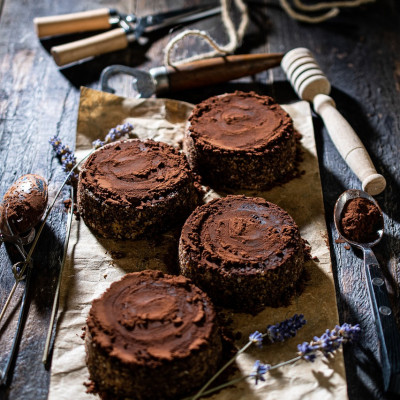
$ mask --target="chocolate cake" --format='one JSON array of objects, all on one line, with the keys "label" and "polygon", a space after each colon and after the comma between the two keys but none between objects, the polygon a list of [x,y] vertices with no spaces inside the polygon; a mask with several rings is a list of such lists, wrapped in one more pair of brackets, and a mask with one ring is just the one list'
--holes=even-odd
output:
[{"label": "chocolate cake", "polygon": [[94,300],[88,317],[85,340],[87,357],[86,361],[95,390],[104,398],[146,400],[176,399],[192,391],[202,384],[216,372],[222,351],[221,339],[216,322],[216,315],[208,296],[183,276],[164,275],[161,271],[146,271],[127,274],[119,281],[113,283],[107,291],[98,299]]},{"label": "chocolate cake", "polygon": [[237,91],[233,93],[212,97],[198,104],[192,111],[184,141],[184,149],[190,164],[196,173],[200,174],[206,184],[219,188],[233,188],[266,189],[283,180],[287,180],[295,172],[297,147],[299,135],[294,129],[292,119],[271,97],[259,95],[253,92],[248,93]]},{"label": "chocolate cake", "polygon": [[111,143],[94,152],[85,162],[79,175],[78,192],[78,209],[86,224],[97,234],[104,237],[128,239],[133,239],[143,235],[149,235],[165,231],[169,228],[182,222],[196,206],[198,201],[198,196],[188,164],[184,156],[177,150],[167,144],[151,140],[143,141],[135,139]]},{"label": "chocolate cake", "polygon": [[217,199],[199,207],[188,218],[182,230],[179,247],[180,272],[209,294],[213,301],[224,306],[248,312],[255,312],[266,306],[277,306],[286,305],[294,292],[295,286],[301,275],[304,263],[304,242],[301,238],[298,227],[290,215],[281,208],[261,198],[251,198],[240,195]]}]

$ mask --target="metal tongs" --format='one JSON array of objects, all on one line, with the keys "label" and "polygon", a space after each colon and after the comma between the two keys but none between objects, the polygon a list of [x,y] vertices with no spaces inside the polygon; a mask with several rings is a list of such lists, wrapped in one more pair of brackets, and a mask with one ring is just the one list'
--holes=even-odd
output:
[{"label": "metal tongs", "polygon": [[215,15],[221,11],[221,7],[214,3],[202,5],[140,17],[134,14],[125,14],[119,13],[115,10],[106,8],[69,14],[54,16],[38,17],[34,19],[35,28],[39,38],[51,36],[108,29],[109,31],[91,37],[57,46],[51,47],[51,53],[57,65],[61,66],[87,58],[127,48],[130,43],[139,39],[143,34],[171,26],[181,24]]}]

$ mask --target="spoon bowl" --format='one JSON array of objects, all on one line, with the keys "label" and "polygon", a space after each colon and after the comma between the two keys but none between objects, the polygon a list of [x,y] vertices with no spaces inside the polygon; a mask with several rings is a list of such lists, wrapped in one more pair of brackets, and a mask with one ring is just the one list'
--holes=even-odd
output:
[{"label": "spoon bowl", "polygon": [[[371,311],[375,321],[378,339],[380,343],[381,359],[384,389],[390,392],[400,394],[400,336],[389,298],[384,278],[376,258],[371,248],[382,239],[384,230],[383,217],[383,213],[375,199],[367,193],[361,190],[347,190],[339,196],[334,209],[334,222],[337,230],[341,238],[348,243],[359,248],[363,251],[364,271],[364,276],[368,292]],[[366,237],[374,239],[364,242],[348,237],[343,230],[343,226],[342,222],[346,216],[345,207],[347,203],[358,198],[362,198],[366,199],[375,205],[378,211],[381,222],[380,229],[375,229],[376,210],[374,208],[375,216],[370,213],[363,215],[359,215],[363,211],[357,208],[353,228],[357,229],[355,233],[359,239],[364,234],[366,229],[371,230],[371,236],[367,235]]]},{"label": "spoon bowl", "polygon": [[[383,214],[381,209],[379,205],[375,199],[365,191],[355,189],[351,189],[342,193],[337,200],[335,205],[334,212],[334,221],[336,229],[343,240],[344,240],[350,244],[359,248],[362,249],[365,247],[370,248],[378,243],[382,239],[384,231]],[[346,204],[351,200],[355,199],[358,198],[363,198],[368,200],[375,205],[380,214],[380,218],[382,222],[382,228],[376,230],[376,239],[372,241],[366,242],[362,242],[351,240],[343,231],[341,222],[342,218],[343,211]]]}]

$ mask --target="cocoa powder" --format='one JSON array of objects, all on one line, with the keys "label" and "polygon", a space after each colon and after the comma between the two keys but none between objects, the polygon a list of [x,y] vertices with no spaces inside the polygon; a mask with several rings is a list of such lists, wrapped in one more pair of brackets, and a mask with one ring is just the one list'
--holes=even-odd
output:
[{"label": "cocoa powder", "polygon": [[375,241],[379,236],[378,230],[383,229],[383,219],[379,209],[374,203],[367,199],[362,197],[358,197],[350,200],[346,203],[343,209],[340,222],[341,226],[341,230],[345,238],[355,242],[368,243]]}]

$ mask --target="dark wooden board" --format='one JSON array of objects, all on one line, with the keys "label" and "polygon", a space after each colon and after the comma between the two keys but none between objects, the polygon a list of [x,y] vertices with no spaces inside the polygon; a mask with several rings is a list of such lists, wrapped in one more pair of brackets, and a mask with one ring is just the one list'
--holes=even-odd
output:
[{"label": "dark wooden board", "polygon": [[[395,0],[383,0],[355,9],[344,10],[333,20],[317,25],[307,25],[291,20],[275,1],[250,3],[252,22],[238,53],[287,51],[298,46],[310,47],[333,86],[332,97],[336,100],[337,106],[362,139],[378,169],[387,179],[388,187],[377,199],[385,213],[386,235],[375,251],[390,288],[395,312],[399,316],[400,248],[400,190],[399,153],[400,145],[398,104],[400,91],[400,4]],[[2,0],[0,4],[0,190],[1,197],[14,180],[24,173],[39,173],[48,179],[52,196],[64,178],[64,174],[47,141],[56,133],[70,146],[74,144],[80,85],[98,88],[99,73],[105,66],[118,63],[147,69],[162,64],[163,50],[171,35],[167,30],[150,36],[147,45],[133,44],[130,48],[77,65],[61,69],[57,68],[48,52],[51,45],[79,37],[56,38],[39,41],[34,33],[32,21],[33,17],[92,9],[111,5],[123,12],[136,12],[140,15],[197,3],[193,1],[98,1]],[[390,399],[396,397],[383,394],[379,362],[379,350],[362,274],[362,262],[360,255],[335,243],[336,235],[332,220],[333,206],[339,194],[347,188],[359,188],[360,184],[338,154],[319,119],[315,117],[315,130],[336,286],[340,320],[360,324],[364,333],[360,345],[344,349],[350,399]],[[30,307],[12,378],[8,388],[0,388],[0,399],[45,399],[48,393],[49,371],[42,366],[41,360],[65,232],[66,216],[61,198],[48,222],[35,254],[33,281],[30,299]],[[275,96],[279,102],[296,101],[296,96],[279,68],[235,82],[171,95],[175,98],[195,103],[209,96],[236,89],[253,90]],[[0,249],[0,302],[4,300],[13,283],[11,268],[12,249],[3,244]],[[217,40],[224,42],[227,37],[216,17],[196,23],[192,27],[208,30]],[[10,332],[1,332],[0,361],[10,345]],[[129,79],[115,80],[122,94],[130,94]],[[196,50],[200,45],[192,40],[189,49]]]}]

